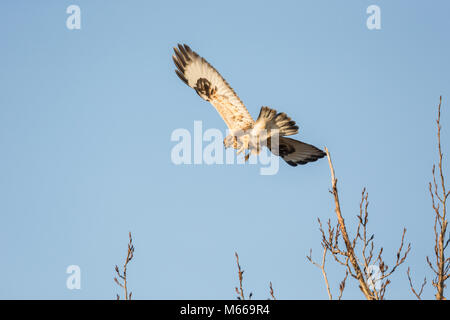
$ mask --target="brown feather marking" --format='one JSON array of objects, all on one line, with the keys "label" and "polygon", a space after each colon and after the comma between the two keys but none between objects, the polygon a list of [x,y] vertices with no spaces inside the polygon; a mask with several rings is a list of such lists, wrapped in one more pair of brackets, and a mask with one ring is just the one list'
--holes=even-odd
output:
[{"label": "brown feather marking", "polygon": [[220,114],[230,129],[246,130],[252,128],[254,123],[252,119],[250,122],[243,112],[240,108],[234,105],[230,102],[228,97],[221,95],[217,94],[212,96],[210,101]]}]

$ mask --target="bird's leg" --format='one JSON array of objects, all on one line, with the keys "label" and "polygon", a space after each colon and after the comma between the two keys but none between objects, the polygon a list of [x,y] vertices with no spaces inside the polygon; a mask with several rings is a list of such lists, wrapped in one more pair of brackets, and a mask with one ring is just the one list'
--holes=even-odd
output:
[{"label": "bird's leg", "polygon": [[259,134],[256,138],[256,154],[259,154],[260,152],[260,138]]},{"label": "bird's leg", "polygon": [[236,154],[239,155],[240,153],[244,153],[245,151],[245,149],[243,145],[238,149]]},{"label": "bird's leg", "polygon": [[242,138],[244,138],[243,145],[245,150],[249,149],[249,142],[250,138],[249,135],[246,135]]},{"label": "bird's leg", "polygon": [[249,149],[249,136],[247,135],[245,135],[241,137],[241,146],[237,152],[237,155],[241,153],[245,153],[245,150]]},{"label": "bird's leg", "polygon": [[233,145],[236,150],[238,147],[238,141],[237,136],[234,135],[233,138],[233,142],[234,140]]}]

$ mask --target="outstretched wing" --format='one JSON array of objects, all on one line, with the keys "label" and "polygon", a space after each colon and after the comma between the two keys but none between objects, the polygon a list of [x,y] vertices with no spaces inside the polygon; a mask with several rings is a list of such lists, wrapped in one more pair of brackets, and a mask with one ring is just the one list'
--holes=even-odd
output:
[{"label": "outstretched wing", "polygon": [[177,68],[175,71],[181,80],[189,86],[195,89],[199,96],[208,101],[213,105],[223,119],[230,130],[245,130],[251,128],[254,122],[245,106],[234,91],[220,74],[206,60],[190,49],[189,45],[184,45],[178,44],[178,48],[174,48],[175,55],[173,55],[173,60]]},{"label": "outstretched wing", "polygon": [[[292,166],[296,166],[299,164],[303,165],[309,162],[313,162],[319,159],[324,157],[326,154],[321,150],[313,146],[294,139],[283,137],[278,138],[280,139],[275,139],[275,138],[268,140],[268,146],[272,153],[276,155],[281,156],[288,164]],[[277,145],[276,140],[280,140]]]}]

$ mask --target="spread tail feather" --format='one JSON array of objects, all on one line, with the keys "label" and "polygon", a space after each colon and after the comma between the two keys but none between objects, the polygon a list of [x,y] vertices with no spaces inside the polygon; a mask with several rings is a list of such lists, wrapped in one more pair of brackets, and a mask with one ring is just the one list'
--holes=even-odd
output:
[{"label": "spread tail feather", "polygon": [[271,121],[275,116],[276,114],[276,110],[270,108],[265,106],[261,107],[260,113],[257,120],[263,119],[267,121]]},{"label": "spread tail feather", "polygon": [[325,157],[326,153],[314,146],[294,139],[281,137],[278,139],[268,139],[268,146],[272,153],[281,157],[291,166],[303,165],[309,162],[313,162],[321,158]]},{"label": "spread tail feather", "polygon": [[268,130],[278,130],[280,136],[286,136],[293,135],[297,133],[299,128],[293,120],[284,113],[277,113],[277,111],[268,107],[263,106],[260,111],[260,113],[256,122],[260,124],[263,120],[265,125],[264,127]]}]

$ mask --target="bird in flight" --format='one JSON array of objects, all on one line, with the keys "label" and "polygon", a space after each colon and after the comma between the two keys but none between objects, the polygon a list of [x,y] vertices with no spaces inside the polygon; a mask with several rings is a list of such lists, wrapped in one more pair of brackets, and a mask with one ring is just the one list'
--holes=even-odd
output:
[{"label": "bird in flight", "polygon": [[314,146],[286,137],[298,133],[298,127],[295,122],[283,112],[279,113],[274,109],[263,106],[256,121],[254,121],[243,103],[231,87],[219,72],[187,45],[178,44],[174,49],[175,53],[172,57],[177,69],[175,71],[179,78],[187,85],[194,89],[200,97],[212,104],[229,128],[230,133],[224,140],[225,148],[232,147],[238,150],[237,154],[244,153],[246,162],[251,154],[256,155],[260,153],[262,146],[267,146],[272,153],[283,158],[289,165],[294,166],[301,165],[312,162],[324,157],[325,153]]}]

